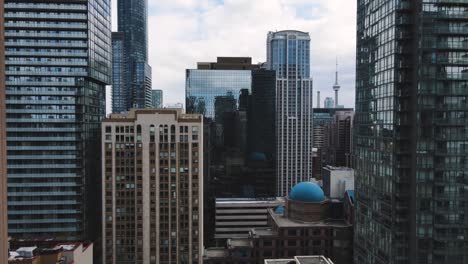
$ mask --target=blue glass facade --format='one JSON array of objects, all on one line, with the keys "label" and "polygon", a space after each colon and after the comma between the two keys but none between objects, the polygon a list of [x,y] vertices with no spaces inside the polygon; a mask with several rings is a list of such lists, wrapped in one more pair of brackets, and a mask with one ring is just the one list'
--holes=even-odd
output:
[{"label": "blue glass facade", "polygon": [[95,203],[100,200],[99,194],[99,139],[100,123],[105,111],[105,86],[110,82],[110,45],[111,41],[110,22],[110,0],[68,1],[50,1],[5,1],[6,88],[7,120],[8,220],[9,234],[14,237],[56,237],[62,239],[93,239],[97,233],[100,208]]},{"label": "blue glass facade", "polygon": [[[112,78],[113,88],[112,99],[117,107],[113,109],[113,113],[125,112],[132,108],[146,108],[152,106],[152,87],[151,68],[148,64],[148,38],[147,36],[148,0],[118,0],[118,26],[119,36],[117,42],[123,41],[123,51],[120,43],[113,46],[114,56],[115,63],[113,67],[117,67]],[[117,56],[124,56],[121,60]],[[123,66],[119,64],[122,60]]]},{"label": "blue glass facade", "polygon": [[249,93],[251,92],[252,78],[250,70],[187,70],[186,75],[186,107],[188,113],[199,113],[208,118],[215,118],[216,112],[215,107],[217,100],[220,104],[222,100],[231,98],[232,102],[236,110],[239,105],[238,101],[241,90],[246,89]]},{"label": "blue glass facade", "polygon": [[161,90],[152,90],[152,107],[155,108],[162,108],[163,106],[163,91]]},{"label": "blue glass facade", "polygon": [[270,70],[275,70],[277,79],[276,88],[276,108],[277,161],[277,196],[286,196],[293,186],[312,177],[312,104],[313,94],[312,81],[310,77],[310,37],[308,33],[298,31],[288,30],[287,31],[269,32],[267,39],[267,65]]},{"label": "blue glass facade", "polygon": [[124,45],[124,34],[121,32],[113,32],[112,35],[112,112],[117,113],[121,113],[127,110],[128,89],[125,89],[126,85],[126,59]]},{"label": "blue glass facade", "polygon": [[355,155],[356,183],[355,263],[438,263],[457,264],[468,263],[468,140],[467,136],[468,112],[467,104],[468,94],[468,14],[468,2],[459,0],[432,0],[396,1],[358,0],[357,39],[356,109],[353,150]]}]

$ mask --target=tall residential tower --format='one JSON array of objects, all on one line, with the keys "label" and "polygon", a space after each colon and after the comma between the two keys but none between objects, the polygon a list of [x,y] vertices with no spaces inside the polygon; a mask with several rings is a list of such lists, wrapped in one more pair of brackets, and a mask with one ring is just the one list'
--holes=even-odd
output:
[{"label": "tall residential tower", "polygon": [[267,39],[267,68],[276,71],[276,102],[277,156],[277,196],[286,196],[291,188],[299,182],[306,181],[312,176],[312,109],[313,105],[312,82],[310,75],[310,37],[308,33],[298,31],[289,30],[269,33]]},{"label": "tall residential tower", "polygon": [[181,109],[137,109],[125,114],[113,114],[102,123],[102,175],[102,198],[104,202],[102,210],[103,238],[103,264],[148,264],[158,263],[175,264],[202,263],[203,239],[203,120],[201,115],[182,114]]},{"label": "tall residential tower", "polygon": [[[2,73],[0,76],[0,201],[7,201],[7,185],[6,152],[6,128],[5,97],[5,77]],[[0,205],[0,260],[6,261],[8,258],[8,242],[7,235],[8,237],[7,226],[7,202],[1,202]],[[0,0],[0,72],[4,72],[4,53],[5,49],[4,44],[4,8],[3,10],[4,0]]]},{"label": "tall residential tower", "polygon": [[60,0],[24,1],[6,0],[4,8],[5,14],[6,114],[7,130],[8,216],[9,234],[14,237],[55,237],[60,239],[93,240],[97,234],[100,208],[96,206],[100,186],[99,157],[99,139],[100,123],[105,113],[105,86],[110,83],[110,45],[111,41],[110,0],[82,0],[78,1]]},{"label": "tall residential tower", "polygon": [[356,105],[354,149],[356,176],[356,194],[355,263],[372,263],[409,264],[418,263],[457,264],[468,263],[468,108],[468,1],[452,0],[383,0],[358,0]]},{"label": "tall residential tower", "polygon": [[118,28],[119,34],[114,35],[113,47],[114,57],[113,91],[112,100],[116,102],[113,105],[113,112],[116,113],[126,112],[132,108],[147,108],[152,106],[151,77],[151,68],[148,64],[148,0],[118,0]]}]

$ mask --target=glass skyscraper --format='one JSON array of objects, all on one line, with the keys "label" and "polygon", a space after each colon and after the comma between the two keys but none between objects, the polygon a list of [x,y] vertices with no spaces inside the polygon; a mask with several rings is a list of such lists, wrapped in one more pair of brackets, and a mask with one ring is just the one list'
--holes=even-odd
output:
[{"label": "glass skyscraper", "polygon": [[53,237],[60,239],[94,239],[99,229],[99,188],[100,184],[99,159],[99,140],[100,122],[105,112],[105,86],[110,83],[110,45],[111,41],[110,20],[110,0],[64,1],[50,0],[36,1],[19,1],[6,0],[4,8],[5,12],[6,81],[8,202],[8,222],[9,234],[14,237],[32,237],[36,238]]},{"label": "glass skyscraper", "polygon": [[[237,57],[219,57],[217,62],[207,63],[198,63],[197,69],[190,69],[186,71],[186,109],[188,113],[198,113],[204,115],[204,147],[205,219],[205,240],[207,245],[213,245],[214,207],[214,201],[216,197],[235,197],[240,198],[271,197],[275,196],[275,71],[260,69],[260,65],[251,63],[251,58]],[[216,230],[222,230],[223,226],[218,226]]]},{"label": "glass skyscraper", "polygon": [[[204,117],[209,118],[216,119],[216,105],[220,105],[223,100],[225,101],[231,98],[233,109],[237,109],[239,105],[238,101],[241,90],[246,89],[250,93],[251,91],[252,79],[250,70],[204,70],[192,69],[187,71],[186,80],[186,97],[187,103],[186,105],[188,113],[199,113],[204,115]],[[219,115],[218,119],[222,117]],[[218,110],[218,116],[220,113]]]},{"label": "glass skyscraper", "polygon": [[293,186],[300,182],[309,180],[312,176],[312,104],[313,94],[312,81],[310,77],[310,37],[308,33],[298,31],[289,30],[269,33],[267,39],[267,68],[276,71],[276,106],[277,166],[277,196],[286,196]]},{"label": "glass skyscraper", "polygon": [[152,107],[155,108],[162,108],[163,106],[163,90],[152,90]]},{"label": "glass skyscraper", "polygon": [[115,34],[113,49],[113,61],[114,73],[112,79],[113,89],[112,96],[114,113],[126,112],[132,108],[147,108],[152,106],[151,77],[151,68],[148,64],[148,31],[147,27],[148,11],[148,0],[118,0],[118,28],[119,34]]},{"label": "glass skyscraper", "polygon": [[358,0],[356,106],[354,147],[356,179],[355,263],[389,263],[393,264],[436,263],[459,264],[468,262],[468,97],[468,2],[459,0],[416,0],[412,1],[394,0]]},{"label": "glass skyscraper", "polygon": [[127,102],[130,95],[128,89],[126,89],[127,85],[126,76],[127,78],[126,69],[127,64],[126,60],[124,44],[124,33],[120,32],[112,32],[112,112],[116,112],[118,113],[123,112],[127,110]]}]

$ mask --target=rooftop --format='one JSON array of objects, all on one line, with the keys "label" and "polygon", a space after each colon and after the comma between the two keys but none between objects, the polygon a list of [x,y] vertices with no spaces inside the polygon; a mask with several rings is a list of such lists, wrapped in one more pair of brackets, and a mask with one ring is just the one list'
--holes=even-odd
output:
[{"label": "rooftop", "polygon": [[333,262],[329,259],[323,256],[297,256],[293,259],[275,259],[277,260],[272,259],[270,260],[266,259],[264,263],[267,264],[333,264]]},{"label": "rooftop", "polygon": [[321,221],[313,222],[302,222],[295,220],[290,219],[286,217],[283,215],[277,214],[271,209],[268,210],[273,220],[276,224],[277,226],[281,228],[296,227],[323,227],[327,226],[338,227],[346,227],[351,226],[344,221],[345,220],[331,219],[326,219]]},{"label": "rooftop", "polygon": [[228,257],[228,250],[224,248],[209,248],[205,250],[205,258],[224,258]]},{"label": "rooftop", "polygon": [[333,171],[353,171],[353,169],[348,167],[336,167],[329,165],[326,166],[322,168],[328,170]]}]

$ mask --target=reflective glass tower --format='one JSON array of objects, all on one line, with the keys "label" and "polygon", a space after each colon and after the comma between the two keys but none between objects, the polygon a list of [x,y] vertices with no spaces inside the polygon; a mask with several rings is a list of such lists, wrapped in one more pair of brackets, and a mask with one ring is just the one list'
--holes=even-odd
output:
[{"label": "reflective glass tower", "polygon": [[110,45],[111,41],[110,20],[110,0],[70,1],[66,0],[20,1],[7,0],[4,7],[5,15],[5,57],[7,130],[8,216],[9,234],[14,237],[55,237],[61,239],[94,239],[99,227],[99,195],[100,178],[99,165],[99,140],[100,122],[105,112],[105,86],[110,83]]},{"label": "reflective glass tower", "polygon": [[[260,69],[260,65],[251,63],[251,58],[245,57],[218,57],[217,62],[199,62],[197,69],[187,69],[186,74],[186,108],[188,113],[198,113],[204,115],[204,147],[205,219],[205,245],[214,245],[214,237],[215,213],[214,202],[216,197],[235,197],[240,198],[273,197],[275,193],[275,84],[275,71]],[[224,226],[217,226],[216,230],[224,230]]]},{"label": "reflective glass tower", "polygon": [[[6,158],[6,124],[5,119],[6,115],[5,110],[5,81],[3,73],[0,77],[0,199],[3,201],[6,201],[7,197],[7,181]],[[7,220],[7,204],[3,202],[0,205],[0,259],[6,260],[8,257],[8,243]],[[3,0],[0,0],[0,72],[4,72],[4,24],[4,20],[3,16],[4,12],[3,8],[4,2]]]},{"label": "reflective glass tower", "polygon": [[127,110],[127,102],[130,95],[129,94],[130,90],[126,89],[127,85],[127,77],[126,70],[127,64],[126,59],[127,59],[124,46],[124,33],[120,32],[112,32],[112,112],[118,113],[123,112]]},{"label": "reflective glass tower", "polygon": [[[147,27],[148,11],[148,0],[118,0],[118,26],[119,36],[115,35],[116,36],[113,48],[114,56],[114,67],[119,68],[114,71],[112,83],[113,83],[113,92],[112,99],[117,107],[113,108],[113,113],[125,112],[132,108],[146,108],[152,106],[151,77],[151,68],[148,64],[148,31]],[[118,56],[123,56],[122,60]],[[121,45],[123,43],[123,51]],[[120,68],[123,64],[124,68]]]},{"label": "reflective glass tower", "polygon": [[152,90],[152,107],[155,108],[162,108],[163,106],[163,90]]},{"label": "reflective glass tower", "polygon": [[356,107],[354,143],[356,182],[355,263],[468,263],[468,140],[467,136],[468,112],[468,2],[459,0],[432,0],[396,1],[358,0]]},{"label": "reflective glass tower", "polygon": [[267,39],[267,67],[271,70],[275,70],[277,79],[276,88],[276,102],[277,156],[277,196],[286,196],[291,188],[299,182],[306,181],[312,176],[312,104],[313,93],[312,82],[310,76],[310,37],[308,33],[298,31],[288,30],[287,31],[269,32]]}]

